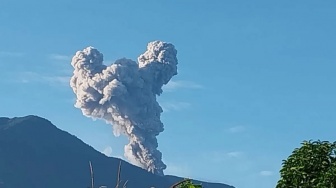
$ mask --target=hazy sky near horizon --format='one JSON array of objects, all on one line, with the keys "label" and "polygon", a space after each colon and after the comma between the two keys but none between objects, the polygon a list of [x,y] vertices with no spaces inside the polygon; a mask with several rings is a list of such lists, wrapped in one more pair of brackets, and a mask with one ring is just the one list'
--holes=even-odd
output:
[{"label": "hazy sky near horizon", "polygon": [[336,0],[317,1],[309,0],[292,1],[288,0],[276,1],[259,0],[253,1],[239,1],[217,0],[210,1],[192,0],[153,1],[71,0],[46,1],[38,0],[0,0],[0,69],[2,70],[0,82],[0,116],[12,117],[33,114],[49,119],[58,127],[75,135],[94,148],[111,156],[119,157],[123,156],[123,148],[127,141],[125,137],[114,138],[111,126],[100,120],[95,121],[82,115],[81,111],[74,107],[75,96],[69,85],[69,79],[73,72],[70,62],[75,52],[89,46],[94,46],[104,54],[105,64],[109,65],[119,58],[126,57],[134,60],[146,50],[147,43],[154,40],[160,40],[173,43],[177,49],[179,62],[178,69],[179,74],[172,79],[158,99],[164,110],[161,117],[166,130],[158,136],[159,148],[163,154],[163,160],[168,166],[164,173],[233,185],[239,188],[273,188],[278,180],[281,163],[303,140],[316,139],[335,141],[336,123],[336,44]]}]

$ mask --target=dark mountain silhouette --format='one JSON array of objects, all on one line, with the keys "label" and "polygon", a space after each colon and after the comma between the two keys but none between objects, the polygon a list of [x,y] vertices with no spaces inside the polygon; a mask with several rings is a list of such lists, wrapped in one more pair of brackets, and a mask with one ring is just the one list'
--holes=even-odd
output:
[{"label": "dark mountain silhouette", "polygon": [[[48,120],[35,116],[28,116],[19,118],[0,118],[0,188],[58,188],[62,187],[67,188],[85,188],[89,187],[91,183],[89,165],[89,161],[93,163],[95,186],[97,187],[105,185],[109,188],[115,188],[119,163],[121,160],[121,180],[128,180],[127,188],[148,188],[152,187],[161,188],[167,188],[183,178],[172,176],[166,176],[162,177],[149,173],[144,170],[119,159],[111,157],[107,157],[90,146],[86,144],[76,137],[66,132],[59,129]],[[201,182],[207,188],[234,188],[227,185],[216,183],[209,183]]]}]

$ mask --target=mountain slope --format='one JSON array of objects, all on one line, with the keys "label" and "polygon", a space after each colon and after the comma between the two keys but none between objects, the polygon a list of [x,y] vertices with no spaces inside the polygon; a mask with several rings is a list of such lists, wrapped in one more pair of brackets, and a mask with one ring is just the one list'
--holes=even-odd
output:
[{"label": "mountain slope", "polygon": [[[28,116],[20,118],[0,118],[0,188],[57,188],[61,187],[84,188],[89,187],[90,183],[90,175],[88,162],[92,161],[94,172],[96,186],[105,185],[109,187],[115,187],[118,167],[120,160],[112,157],[107,157],[86,144],[74,136],[66,132],[59,129],[48,120],[35,116]],[[162,177],[154,175],[142,169],[122,161],[121,180],[128,180],[127,188],[148,188],[146,187],[166,188],[182,178],[171,176],[166,176]],[[233,188],[223,184],[213,184],[203,183],[204,187],[215,188]]]}]

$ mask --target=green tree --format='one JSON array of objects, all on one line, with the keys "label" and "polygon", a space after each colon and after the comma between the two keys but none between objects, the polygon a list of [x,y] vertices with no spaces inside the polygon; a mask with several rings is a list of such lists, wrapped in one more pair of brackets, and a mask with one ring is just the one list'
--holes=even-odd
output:
[{"label": "green tree", "polygon": [[325,141],[304,141],[301,147],[294,150],[287,160],[283,160],[282,167],[280,171],[280,179],[277,184],[276,188],[336,188],[336,142],[332,143]]},{"label": "green tree", "polygon": [[170,188],[202,188],[202,185],[199,185],[193,184],[191,180],[190,179],[186,179],[182,181],[177,183]]}]

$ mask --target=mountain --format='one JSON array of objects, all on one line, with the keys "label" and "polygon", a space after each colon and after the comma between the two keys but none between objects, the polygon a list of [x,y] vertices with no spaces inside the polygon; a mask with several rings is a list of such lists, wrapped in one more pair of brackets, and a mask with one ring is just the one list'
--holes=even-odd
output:
[{"label": "mountain", "polygon": [[[104,185],[108,187],[115,187],[119,163],[121,162],[121,179],[124,183],[127,179],[127,188],[148,188],[152,187],[161,188],[167,188],[184,178],[171,176],[158,176],[150,173],[138,167],[132,165],[120,159],[105,156],[73,135],[59,129],[48,120],[35,116],[28,116],[16,118],[0,118],[0,188],[58,188],[62,187],[81,188],[85,188],[90,187],[91,183],[89,161],[91,161],[93,166],[95,185],[97,188]],[[205,188],[234,188],[225,184],[201,182]]]}]

